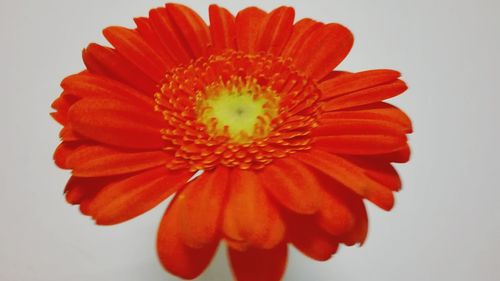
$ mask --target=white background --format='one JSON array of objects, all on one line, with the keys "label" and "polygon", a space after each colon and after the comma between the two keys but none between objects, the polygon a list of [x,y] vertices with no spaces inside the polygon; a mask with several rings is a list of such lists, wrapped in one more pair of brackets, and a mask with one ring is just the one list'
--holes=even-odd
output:
[{"label": "white background", "polygon": [[[408,112],[414,121],[415,133],[410,137],[414,155],[409,164],[398,167],[404,181],[404,190],[398,194],[396,207],[389,214],[371,206],[369,211],[371,227],[368,240],[363,248],[342,248],[333,259],[325,263],[312,261],[292,250],[285,280],[343,281],[358,280],[458,281],[479,280],[489,281],[500,280],[499,144],[500,98],[500,1],[448,1],[389,1],[310,1],[218,1],[234,12],[246,6],[256,4],[268,10],[282,3],[295,6],[298,18],[309,17],[326,22],[339,22],[348,26],[356,36],[355,47],[340,68],[353,71],[375,68],[392,68],[402,71],[411,89],[393,102]],[[0,133],[0,280],[11,281],[107,281],[178,280],[163,271],[157,261],[154,244],[156,228],[166,204],[132,221],[114,227],[99,227],[63,201],[62,190],[69,173],[58,169],[52,164],[52,153],[58,142],[58,125],[48,117],[50,102],[60,93],[59,82],[65,76],[83,68],[79,52],[90,42],[104,42],[99,30],[110,25],[132,26],[132,17],[146,14],[149,9],[164,4],[160,1],[88,0],[84,1],[52,0],[13,1],[1,0],[0,5]],[[232,280],[222,248],[211,266],[198,280]],[[207,18],[209,1],[184,1]]]}]

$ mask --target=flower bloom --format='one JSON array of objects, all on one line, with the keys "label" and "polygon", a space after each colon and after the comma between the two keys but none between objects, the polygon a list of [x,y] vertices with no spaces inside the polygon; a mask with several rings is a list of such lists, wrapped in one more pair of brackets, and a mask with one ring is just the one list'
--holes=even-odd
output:
[{"label": "flower bloom", "polygon": [[[325,24],[309,19],[294,21],[294,9],[287,7],[280,7],[268,13],[254,7],[245,8],[235,16],[215,4],[209,7],[209,26],[190,8],[175,3],[149,11],[149,17],[135,18],[136,28],[108,27],[102,32],[113,47],[91,44],[82,52],[86,69],[62,80],[63,93],[54,101],[52,115],[63,127],[60,134],[62,142],[55,151],[55,161],[60,168],[73,170],[65,190],[67,202],[79,205],[82,213],[92,217],[99,226],[117,224],[138,216],[175,194],[160,224],[157,237],[157,249],[160,261],[166,270],[184,279],[196,278],[207,267],[221,241],[225,241],[235,279],[244,281],[281,279],[285,269],[288,245],[292,245],[309,257],[321,261],[328,260],[340,245],[363,244],[367,233],[368,222],[363,198],[389,211],[394,203],[393,192],[400,190],[401,183],[393,164],[407,162],[410,154],[406,135],[412,131],[411,121],[400,109],[382,101],[404,92],[407,88],[397,71],[381,69],[353,73],[333,70],[347,55],[353,44],[353,36],[347,28],[337,23]],[[203,174],[191,180],[195,172],[203,170]]]}]

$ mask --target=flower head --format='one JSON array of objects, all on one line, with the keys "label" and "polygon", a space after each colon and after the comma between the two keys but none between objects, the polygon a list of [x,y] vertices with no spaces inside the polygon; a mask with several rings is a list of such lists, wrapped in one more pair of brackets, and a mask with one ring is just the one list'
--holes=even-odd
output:
[{"label": "flower head", "polygon": [[[329,260],[340,244],[351,245],[364,243],[368,224],[363,198],[389,211],[394,203],[393,192],[400,189],[401,183],[393,164],[408,161],[410,154],[406,135],[412,131],[410,120],[401,110],[382,101],[406,91],[406,85],[394,70],[375,70],[352,73],[334,70],[350,50],[354,39],[349,30],[339,24],[325,24],[309,19],[294,21],[294,9],[282,6],[268,13],[254,7],[246,8],[234,16],[225,9],[214,5],[209,8],[209,26],[190,8],[178,4],[169,5],[151,10],[148,17],[136,18],[137,28],[109,27],[103,31],[112,48],[92,43],[82,52],[86,70],[62,80],[63,93],[53,103],[53,117],[63,125],[60,136],[62,140],[54,155],[57,166],[73,171],[65,190],[67,200],[101,225],[118,224],[146,212],[171,195],[175,194],[160,224],[157,241],[159,259],[169,272],[186,279],[196,278],[208,266],[221,240],[227,244],[234,275],[237,280],[279,280],[284,272],[289,243],[315,260]],[[196,171],[204,171],[201,175],[190,181]]]}]

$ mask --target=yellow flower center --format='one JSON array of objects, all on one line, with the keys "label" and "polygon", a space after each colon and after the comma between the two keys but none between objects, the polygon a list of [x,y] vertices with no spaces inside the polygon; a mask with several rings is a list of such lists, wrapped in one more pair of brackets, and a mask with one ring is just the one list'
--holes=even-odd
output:
[{"label": "yellow flower center", "polygon": [[229,138],[235,143],[245,143],[257,139],[266,137],[272,128],[271,123],[274,118],[278,115],[279,101],[279,97],[271,88],[263,88],[254,80],[250,79],[244,82],[241,78],[235,78],[224,84],[216,83],[206,87],[204,91],[198,93],[198,102],[197,109],[199,122],[207,126],[207,131],[212,137],[225,136]]}]

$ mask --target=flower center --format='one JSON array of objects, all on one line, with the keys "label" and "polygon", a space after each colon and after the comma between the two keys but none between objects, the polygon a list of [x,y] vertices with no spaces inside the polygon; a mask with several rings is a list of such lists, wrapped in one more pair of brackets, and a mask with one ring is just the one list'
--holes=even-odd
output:
[{"label": "flower center", "polygon": [[230,50],[207,57],[202,57],[187,65],[181,65],[167,73],[159,92],[155,94],[156,110],[162,113],[165,120],[165,126],[161,131],[165,144],[165,150],[174,151],[174,158],[166,167],[173,170],[187,168],[192,171],[212,169],[220,165],[242,169],[261,169],[276,159],[311,148],[311,130],[317,126],[317,118],[320,112],[319,98],[321,94],[314,81],[295,70],[291,60],[269,54],[247,54]]},{"label": "flower center", "polygon": [[272,129],[271,122],[278,114],[279,104],[279,96],[271,89],[260,86],[255,79],[250,79],[244,82],[241,78],[233,78],[224,85],[217,82],[206,87],[204,91],[197,94],[197,102],[198,121],[207,126],[207,132],[211,137],[221,136],[225,136],[235,143],[247,143],[253,140],[266,137]]}]

